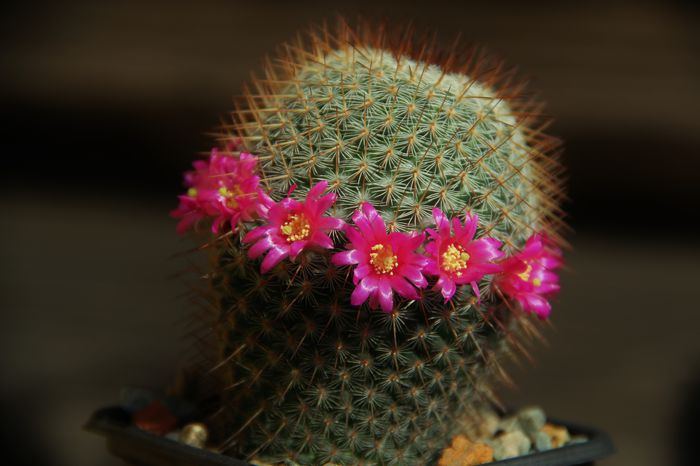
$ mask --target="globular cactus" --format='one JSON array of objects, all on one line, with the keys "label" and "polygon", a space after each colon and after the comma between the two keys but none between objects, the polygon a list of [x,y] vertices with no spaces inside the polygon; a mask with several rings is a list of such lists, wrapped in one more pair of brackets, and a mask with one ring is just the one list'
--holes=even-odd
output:
[{"label": "globular cactus", "polygon": [[[482,406],[495,402],[494,385],[506,378],[501,362],[525,350],[526,337],[539,333],[531,311],[543,318],[550,312],[545,296],[559,288],[553,271],[559,264],[561,182],[556,140],[543,134],[539,106],[525,98],[511,71],[475,52],[437,54],[431,41],[412,44],[409,33],[387,34],[382,27],[360,26],[356,30],[342,23],[332,34],[325,28],[310,33],[308,40],[284,46],[278,56],[265,64],[263,76],[251,80],[209,164],[188,175],[190,190],[175,213],[187,225],[218,215],[208,248],[212,253],[209,300],[203,323],[212,332],[203,338],[214,346],[205,368],[218,390],[210,422],[225,452],[242,457],[310,464],[429,464],[453,436],[470,428]],[[232,220],[225,229],[222,218]]]}]

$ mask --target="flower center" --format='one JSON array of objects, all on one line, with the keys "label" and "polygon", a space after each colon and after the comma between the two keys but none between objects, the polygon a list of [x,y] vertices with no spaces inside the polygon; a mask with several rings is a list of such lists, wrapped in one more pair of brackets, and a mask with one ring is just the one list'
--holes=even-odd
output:
[{"label": "flower center", "polygon": [[398,266],[398,258],[393,252],[391,246],[382,244],[376,244],[371,248],[370,259],[370,263],[378,274],[386,274],[393,275],[394,271]]},{"label": "flower center", "polygon": [[443,251],[441,266],[444,271],[453,273],[459,278],[467,268],[468,260],[470,259],[470,255],[466,252],[463,249],[460,245],[450,244],[444,252]]},{"label": "flower center", "polygon": [[[525,271],[519,274],[518,275],[519,278],[526,282],[530,282],[531,276],[532,268],[531,264],[527,263],[527,267]],[[537,287],[541,286],[542,282],[541,278],[535,278],[531,280],[531,282],[535,287]]]},{"label": "flower center", "polygon": [[188,196],[193,198],[197,196],[198,192],[198,191],[196,188],[192,187],[190,187],[187,192],[187,194]]},{"label": "flower center", "polygon": [[231,208],[237,208],[239,205],[236,199],[236,197],[241,195],[244,192],[240,189],[239,185],[235,184],[232,188],[230,188],[223,186],[219,188],[219,194],[223,196],[226,200],[226,205]]},{"label": "flower center", "polygon": [[307,218],[302,214],[290,214],[280,228],[281,233],[283,234],[288,242],[298,241],[307,239],[310,235],[310,224]]}]

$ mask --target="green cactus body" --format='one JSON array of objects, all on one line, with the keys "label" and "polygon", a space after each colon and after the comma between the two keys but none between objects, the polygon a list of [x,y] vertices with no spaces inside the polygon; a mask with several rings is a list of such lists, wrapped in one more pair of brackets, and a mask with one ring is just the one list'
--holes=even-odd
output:
[{"label": "green cactus body", "polygon": [[[211,363],[222,394],[212,425],[228,453],[303,464],[428,464],[456,433],[463,432],[477,418],[479,406],[494,401],[492,385],[505,377],[499,362],[523,348],[522,337],[538,332],[533,321],[512,310],[492,288],[488,277],[480,282],[480,301],[466,285],[448,303],[429,287],[421,291],[421,300],[397,299],[392,313],[351,306],[352,271],[331,264],[329,251],[306,251],[294,261],[285,261],[266,274],[259,273],[260,261],[247,259],[241,232],[216,241],[210,280],[218,360]],[[360,39],[346,32],[343,39],[312,40],[313,46],[289,48],[276,65],[267,65],[264,79],[254,80],[222,142],[241,139],[246,150],[259,156],[262,182],[274,199],[282,199],[293,184],[300,200],[312,185],[324,179],[338,196],[332,214],[347,220],[363,201],[374,204],[391,230],[408,231],[432,227],[431,209],[435,207],[460,218],[468,210],[480,215],[478,236],[490,235],[504,242],[503,251],[519,248],[534,231],[544,231],[555,238],[560,221],[558,168],[551,139],[542,135],[528,109],[512,87],[500,90],[494,77],[479,81],[471,74],[447,71],[448,63],[435,64],[385,49],[381,40]],[[333,233],[337,249],[344,247],[344,234]],[[466,70],[476,73],[479,63]]]},{"label": "green cactus body", "polygon": [[277,181],[270,186],[281,195],[293,183],[308,189],[310,180],[327,180],[338,195],[336,215],[347,219],[362,201],[372,202],[379,209],[391,228],[403,231],[430,225],[432,206],[456,214],[470,208],[478,213],[488,233],[517,245],[539,227],[537,189],[524,181],[532,178],[533,164],[528,163],[531,156],[525,136],[507,104],[487,88],[464,75],[443,73],[437,65],[427,66],[405,58],[399,62],[389,52],[368,48],[361,49],[347,48],[328,53],[320,63],[311,63],[299,70],[294,83],[283,89],[280,94],[289,96],[268,103],[287,111],[271,114],[264,120],[266,140],[254,146],[257,153],[272,155],[262,166],[266,176]]}]

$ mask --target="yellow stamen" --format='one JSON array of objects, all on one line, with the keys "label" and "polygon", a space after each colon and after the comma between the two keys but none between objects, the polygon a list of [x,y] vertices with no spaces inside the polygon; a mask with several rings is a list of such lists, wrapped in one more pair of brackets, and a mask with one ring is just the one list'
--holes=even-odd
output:
[{"label": "yellow stamen", "polygon": [[187,194],[190,197],[196,197],[198,192],[196,188],[192,187],[188,189]]},{"label": "yellow stamen", "polygon": [[539,278],[534,278],[536,279],[533,279],[532,283],[537,287],[541,286],[542,282],[543,281]]},{"label": "yellow stamen", "polygon": [[453,273],[458,277],[462,276],[468,265],[468,260],[470,259],[470,255],[466,252],[463,249],[460,245],[451,244],[442,255],[442,261],[441,266],[444,271]]},{"label": "yellow stamen", "polygon": [[310,224],[307,219],[303,214],[290,214],[280,228],[281,233],[285,236],[288,242],[303,240],[307,239],[310,235]]},{"label": "yellow stamen", "polygon": [[530,279],[530,275],[532,270],[532,266],[529,264],[527,264],[527,267],[525,271],[519,274],[518,275],[519,278],[527,283]]},{"label": "yellow stamen", "polygon": [[394,255],[391,246],[382,244],[376,244],[370,249],[374,252],[370,252],[370,262],[378,274],[384,274],[393,275],[394,271],[398,266],[398,259],[396,255]]},{"label": "yellow stamen", "polygon": [[232,189],[226,188],[228,187],[223,186],[219,188],[219,194],[226,198],[226,205],[231,208],[237,208],[239,205],[236,199],[237,196],[240,196],[243,192],[238,185],[234,185]]}]

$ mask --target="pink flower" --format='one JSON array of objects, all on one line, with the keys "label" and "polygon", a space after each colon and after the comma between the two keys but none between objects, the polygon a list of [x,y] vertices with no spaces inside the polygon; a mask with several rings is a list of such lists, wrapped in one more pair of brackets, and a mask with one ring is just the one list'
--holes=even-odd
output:
[{"label": "pink flower", "polygon": [[546,238],[539,234],[535,234],[527,240],[523,250],[502,262],[503,272],[495,281],[495,286],[508,296],[518,301],[525,312],[533,312],[543,319],[547,318],[551,311],[551,306],[545,296],[556,293],[559,289],[559,276],[551,271],[561,266],[561,250],[551,245]]},{"label": "pink flower", "polygon": [[355,265],[353,281],[356,286],[351,296],[351,304],[358,306],[370,298],[370,308],[376,308],[379,303],[384,312],[391,312],[393,307],[393,292],[396,291],[399,295],[409,299],[418,299],[418,294],[415,287],[422,288],[428,285],[422,273],[428,259],[416,252],[425,238],[425,234],[395,232],[387,233],[385,224],[381,216],[370,203],[364,203],[359,210],[354,213],[352,217],[357,229],[346,227],[345,231],[350,243],[351,249],[335,254],[332,258],[332,262],[337,265]]},{"label": "pink flower", "polygon": [[253,229],[244,237],[243,242],[247,243],[256,242],[248,251],[248,257],[253,259],[263,254],[267,253],[261,264],[261,271],[265,273],[287,257],[295,258],[303,249],[314,246],[330,250],[334,245],[328,235],[329,231],[342,229],[345,223],[340,219],[323,215],[336,199],[336,195],[331,193],[320,195],[326,190],[328,183],[323,180],[311,188],[304,202],[293,199],[288,196],[278,203],[274,203],[270,206],[266,216],[266,224]]},{"label": "pink flower", "polygon": [[253,221],[255,215],[263,215],[269,206],[270,200],[259,187],[259,178],[255,173],[257,165],[257,157],[248,153],[241,153],[239,157],[220,154],[217,148],[213,148],[208,161],[200,160],[193,162],[194,171],[186,172],[184,179],[188,190],[186,194],[179,196],[180,203],[177,209],[171,211],[171,216],[181,219],[177,227],[177,233],[184,233],[187,229],[200,220],[207,217],[213,217],[212,231],[217,234],[228,221],[232,230],[236,232],[239,221]]},{"label": "pink flower", "polygon": [[501,270],[500,265],[491,263],[504,255],[500,248],[501,242],[492,238],[473,239],[478,225],[478,215],[466,213],[464,226],[457,217],[452,220],[452,233],[449,220],[438,207],[432,210],[436,225],[436,230],[428,228],[429,241],[424,248],[429,255],[428,263],[425,269],[426,273],[439,277],[434,289],[439,289],[446,302],[455,294],[457,285],[470,284],[475,294],[479,297],[479,289],[477,283],[484,275],[496,273]]}]

